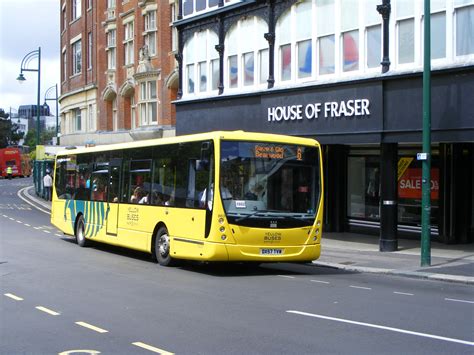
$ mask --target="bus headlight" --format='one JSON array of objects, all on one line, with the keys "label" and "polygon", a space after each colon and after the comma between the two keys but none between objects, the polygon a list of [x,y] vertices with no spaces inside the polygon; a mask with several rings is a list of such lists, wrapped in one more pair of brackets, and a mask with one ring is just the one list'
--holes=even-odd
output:
[{"label": "bus headlight", "polygon": [[226,240],[227,236],[226,238],[226,235],[222,235],[221,238],[222,240]]},{"label": "bus headlight", "polygon": [[218,220],[219,224],[224,224],[224,218],[220,217]]},{"label": "bus headlight", "polygon": [[225,232],[225,227],[223,226],[221,226],[219,230],[222,234],[223,233]]}]

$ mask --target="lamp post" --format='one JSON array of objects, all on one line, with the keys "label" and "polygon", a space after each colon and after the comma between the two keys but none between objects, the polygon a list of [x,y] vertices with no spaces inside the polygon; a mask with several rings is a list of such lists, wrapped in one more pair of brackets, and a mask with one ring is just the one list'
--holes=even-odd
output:
[{"label": "lamp post", "polygon": [[[38,74],[37,91],[37,111],[36,134],[36,145],[40,145],[40,112],[41,108],[40,103],[40,89],[41,67],[41,47],[38,47],[38,49],[32,51],[25,55],[21,62],[20,73],[17,79],[20,83],[24,82],[26,79],[23,74],[24,71],[30,71],[39,73]],[[38,58],[38,64],[37,69],[31,69],[27,67],[33,59]]]},{"label": "lamp post", "polygon": [[[44,106],[47,106],[46,100],[54,100],[56,104],[56,145],[59,145],[59,131],[58,112],[58,90],[57,83],[46,90],[44,100]],[[52,94],[52,89],[55,89],[55,96],[53,97],[48,98],[48,94]]]},{"label": "lamp post", "polygon": [[421,247],[421,266],[431,266],[431,227],[430,223],[431,209],[431,47],[430,0],[424,0],[424,57],[423,80],[423,133],[422,174],[422,224]]}]

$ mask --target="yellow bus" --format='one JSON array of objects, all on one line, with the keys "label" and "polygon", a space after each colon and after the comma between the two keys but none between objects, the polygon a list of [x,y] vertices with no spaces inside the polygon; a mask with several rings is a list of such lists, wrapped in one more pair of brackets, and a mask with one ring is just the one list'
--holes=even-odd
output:
[{"label": "yellow bus", "polygon": [[238,131],[228,132],[220,131],[208,133],[62,151],[56,156],[51,222],[65,234],[75,237],[78,245],[86,246],[91,240],[151,253],[162,266],[171,265],[179,260],[257,262],[307,262],[319,258],[322,229],[323,199],[322,160],[320,144],[312,139]]}]

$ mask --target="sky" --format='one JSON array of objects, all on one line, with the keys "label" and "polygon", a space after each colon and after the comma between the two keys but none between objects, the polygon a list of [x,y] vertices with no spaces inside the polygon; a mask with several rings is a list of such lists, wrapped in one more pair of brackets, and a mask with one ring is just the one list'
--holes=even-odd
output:
[{"label": "sky", "polygon": [[[47,89],[57,84],[60,89],[60,0],[0,0],[0,107],[9,112],[11,106],[12,112],[17,112],[19,105],[37,104],[37,72],[23,72],[26,80],[21,86],[16,79],[19,74],[22,60],[28,53],[41,47],[41,80],[40,103],[43,104]],[[47,102],[51,109],[51,113],[55,115],[55,100],[48,100]],[[32,69],[38,69],[38,61],[35,57],[28,67]],[[47,98],[55,98],[55,92],[53,88]]]}]

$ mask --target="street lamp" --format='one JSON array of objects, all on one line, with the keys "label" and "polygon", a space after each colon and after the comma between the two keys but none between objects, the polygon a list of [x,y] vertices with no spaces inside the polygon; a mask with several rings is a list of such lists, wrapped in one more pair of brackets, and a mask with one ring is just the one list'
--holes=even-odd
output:
[{"label": "street lamp", "polygon": [[[38,73],[38,80],[37,87],[38,85],[37,94],[37,111],[36,134],[36,145],[40,145],[40,112],[41,108],[40,103],[40,95],[41,61],[41,47],[38,47],[38,49],[32,51],[25,55],[21,62],[20,73],[17,79],[21,85],[26,79],[23,74],[24,71],[30,71]],[[33,59],[38,58],[38,64],[37,69],[31,69],[27,67]]]},{"label": "street lamp", "polygon": [[[54,100],[56,104],[56,144],[59,145],[59,131],[58,112],[58,90],[57,83],[46,90],[44,100],[44,106],[47,106],[46,100]],[[55,89],[55,95],[56,96],[47,98],[49,94],[52,94],[52,89]]]}]

